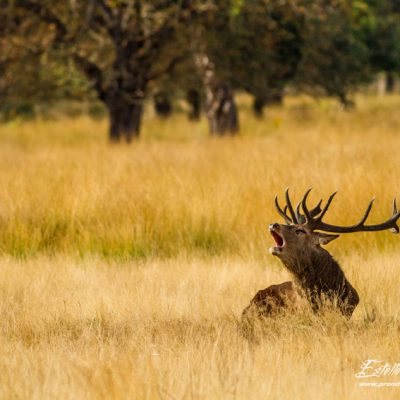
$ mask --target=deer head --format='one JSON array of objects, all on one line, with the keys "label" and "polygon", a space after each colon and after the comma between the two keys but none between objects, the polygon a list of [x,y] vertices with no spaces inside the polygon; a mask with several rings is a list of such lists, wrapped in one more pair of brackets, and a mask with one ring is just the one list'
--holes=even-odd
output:
[{"label": "deer head", "polygon": [[280,258],[285,265],[294,272],[312,263],[316,264],[314,259],[326,251],[321,248],[321,245],[326,245],[331,241],[339,237],[338,233],[346,233],[368,231],[379,231],[389,229],[396,233],[400,232],[396,222],[400,218],[400,213],[397,209],[396,200],[393,201],[393,212],[391,217],[384,222],[374,225],[366,225],[365,223],[371,211],[374,199],[370,201],[364,214],[360,221],[354,225],[350,226],[338,226],[325,223],[323,219],[331,204],[336,192],[331,195],[323,208],[321,208],[322,200],[313,208],[309,209],[307,205],[307,199],[311,190],[307,190],[302,199],[294,209],[290,199],[288,188],[285,192],[286,206],[282,209],[279,204],[277,196],[275,198],[275,204],[278,212],[284,219],[287,224],[281,224],[275,223],[270,225],[269,229],[275,241],[275,246],[270,248],[271,254]]}]

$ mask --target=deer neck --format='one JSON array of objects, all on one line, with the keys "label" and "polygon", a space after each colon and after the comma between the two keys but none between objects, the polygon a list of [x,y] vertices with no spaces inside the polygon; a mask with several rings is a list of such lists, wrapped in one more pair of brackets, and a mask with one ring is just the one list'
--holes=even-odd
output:
[{"label": "deer neck", "polygon": [[312,291],[325,292],[329,291],[342,292],[343,286],[347,281],[341,268],[329,252],[322,248],[318,248],[317,250],[310,252],[303,252],[299,257],[282,260],[285,265],[292,273],[298,284],[307,292]]}]

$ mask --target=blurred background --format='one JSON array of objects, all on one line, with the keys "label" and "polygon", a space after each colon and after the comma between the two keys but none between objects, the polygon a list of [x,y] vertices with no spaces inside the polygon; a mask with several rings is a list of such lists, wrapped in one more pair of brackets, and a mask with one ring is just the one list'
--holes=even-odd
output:
[{"label": "blurred background", "polygon": [[214,135],[237,134],[243,126],[236,98],[245,93],[248,97],[247,104],[256,117],[261,118],[269,107],[282,104],[287,96],[303,94],[317,98],[331,97],[347,110],[356,106],[354,93],[394,93],[400,66],[400,0],[223,0],[219,1],[197,0],[71,0],[60,2],[45,0],[1,0],[0,17],[0,113],[2,121],[39,117],[76,116],[83,113],[108,120],[108,139],[130,142],[142,134],[144,108],[164,120],[177,112],[184,112],[191,121],[197,122],[202,116],[206,117],[209,132]]},{"label": "blurred background", "polygon": [[[191,256],[238,256],[273,263],[267,252],[266,226],[277,219],[272,197],[290,185],[296,198],[313,185],[319,198],[337,189],[343,192],[330,212],[336,223],[348,224],[354,222],[373,194],[378,198],[376,218],[384,218],[390,211],[390,201],[398,194],[400,101],[396,86],[400,68],[400,1],[379,0],[225,0],[219,1],[197,0],[96,0],[55,2],[48,0],[0,0],[0,253],[21,257],[39,254],[99,255],[111,259],[169,258],[184,254]],[[331,246],[344,254],[367,246],[396,249],[397,238],[384,233],[351,235]]]},{"label": "blurred background", "polygon": [[260,288],[294,279],[268,249],[274,242],[267,230],[269,223],[282,222],[273,204],[276,193],[281,201],[288,185],[295,204],[312,185],[309,207],[338,189],[339,193],[323,220],[339,226],[358,222],[372,196],[377,196],[368,223],[380,223],[391,216],[393,198],[400,195],[400,84],[400,0],[0,0],[0,399],[328,399],[400,399],[398,388],[357,388],[356,374],[365,360],[374,359],[393,365],[400,362],[399,236],[388,232],[345,234],[328,246],[362,299],[350,321],[335,315],[289,315],[267,322],[260,345],[248,342],[237,327],[242,311]]}]

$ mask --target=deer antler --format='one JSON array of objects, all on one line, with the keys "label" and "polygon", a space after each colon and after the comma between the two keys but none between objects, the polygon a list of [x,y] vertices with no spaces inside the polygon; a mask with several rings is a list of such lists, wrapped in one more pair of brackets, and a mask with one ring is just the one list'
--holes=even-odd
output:
[{"label": "deer antler", "polygon": [[[279,204],[277,194],[275,197],[275,205],[279,214],[283,217],[285,221],[288,225],[293,224],[302,224],[306,222],[306,216],[302,215],[300,211],[301,201],[296,207],[296,212],[294,209],[291,202],[289,194],[289,188],[285,188],[285,196],[286,204],[284,208],[282,209]],[[320,207],[322,202],[322,198],[315,208],[309,211],[310,215],[314,216],[318,215],[321,211]],[[289,211],[291,216],[289,217],[286,212]]]},{"label": "deer antler", "polygon": [[278,201],[278,197],[276,194],[275,199],[275,205],[278,212],[284,219],[287,224],[291,224],[292,222],[292,221],[288,215],[286,214],[287,210],[287,205],[283,210],[280,206]]},{"label": "deer antler", "polygon": [[320,230],[335,233],[347,233],[367,231],[378,231],[390,229],[393,233],[399,233],[400,231],[397,222],[400,216],[400,212],[397,208],[396,199],[393,200],[393,211],[392,215],[389,219],[382,223],[374,225],[364,225],[372,209],[374,198],[370,201],[364,214],[360,221],[356,224],[351,226],[338,226],[325,223],[322,220],[332,202],[333,199],[337,192],[334,192],[329,198],[324,208],[317,215],[312,215],[314,210],[308,210],[306,203],[308,196],[311,191],[311,188],[306,191],[303,197],[301,204],[306,219],[305,224],[310,230]]}]

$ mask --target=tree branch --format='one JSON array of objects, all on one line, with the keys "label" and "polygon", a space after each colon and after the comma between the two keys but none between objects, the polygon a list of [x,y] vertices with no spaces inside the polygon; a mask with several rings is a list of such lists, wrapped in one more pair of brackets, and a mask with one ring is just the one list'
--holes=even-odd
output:
[{"label": "tree branch", "polygon": [[93,87],[97,93],[100,100],[104,102],[106,100],[106,96],[107,92],[103,86],[103,74],[101,68],[96,65],[95,63],[80,55],[76,53],[73,56],[74,60],[77,65],[84,73],[93,84]]},{"label": "tree branch", "polygon": [[158,78],[163,75],[171,73],[177,65],[182,62],[187,58],[189,54],[186,51],[185,53],[180,55],[173,58],[168,62],[166,66],[158,71],[154,72],[148,76],[148,80],[150,81]]},{"label": "tree branch", "polygon": [[95,5],[97,5],[108,18],[109,20],[113,16],[113,12],[111,8],[102,0],[92,0]]},{"label": "tree branch", "polygon": [[55,25],[57,32],[57,38],[64,41],[68,34],[68,30],[65,24],[53,13],[46,7],[42,4],[29,0],[24,0],[20,2],[19,1],[18,5],[27,11],[34,14],[44,21],[49,23]]}]

